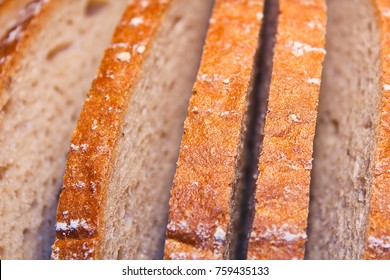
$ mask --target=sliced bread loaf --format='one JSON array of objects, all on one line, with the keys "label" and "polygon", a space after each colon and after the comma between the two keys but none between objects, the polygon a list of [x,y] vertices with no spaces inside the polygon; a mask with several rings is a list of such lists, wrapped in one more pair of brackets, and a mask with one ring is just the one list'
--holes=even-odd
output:
[{"label": "sliced bread loaf", "polygon": [[278,20],[276,42],[274,51],[272,77],[269,94],[268,111],[266,115],[264,131],[258,140],[262,146],[258,169],[258,177],[256,185],[254,217],[249,239],[248,252],[248,259],[302,259],[304,255],[304,246],[306,239],[306,232],[309,202],[310,177],[312,165],[313,142],[316,124],[318,99],[321,80],[322,63],[325,53],[324,46],[325,42],[326,8],[324,0],[301,1],[295,0],[278,0],[280,14]]},{"label": "sliced bread loaf", "polygon": [[112,34],[112,30],[124,7],[126,0],[89,0],[75,1],[44,0],[31,2],[21,13],[17,24],[1,39],[0,46],[0,223],[0,259],[41,259],[50,257],[50,246],[54,239],[55,209],[63,175],[67,148],[82,102],[91,80],[96,72],[99,59]]},{"label": "sliced bread loaf", "polygon": [[388,1],[352,0],[329,0],[329,22],[327,38],[327,49],[328,53],[325,63],[319,110],[319,120],[315,145],[315,156],[310,211],[309,241],[307,245],[307,259],[359,259],[363,258],[382,259],[390,259],[390,195],[389,191],[390,167],[389,100],[390,80],[389,71],[390,55],[389,42],[390,6]]},{"label": "sliced bread loaf", "polygon": [[233,228],[235,223],[236,197],[239,187],[240,171],[249,104],[255,73],[256,53],[260,46],[259,37],[263,14],[263,0],[250,1],[228,0],[217,0],[211,19],[201,64],[188,111],[175,178],[171,192],[170,213],[165,250],[165,259],[215,259],[234,258]]},{"label": "sliced bread loaf", "polygon": [[111,45],[105,52],[98,75],[89,92],[72,139],[63,186],[58,207],[56,229],[57,235],[52,254],[52,259],[158,259],[162,257],[168,210],[169,188],[171,184],[183,129],[182,125],[199,62],[212,1],[167,0],[150,0],[146,1],[134,1],[129,4],[115,32]]}]

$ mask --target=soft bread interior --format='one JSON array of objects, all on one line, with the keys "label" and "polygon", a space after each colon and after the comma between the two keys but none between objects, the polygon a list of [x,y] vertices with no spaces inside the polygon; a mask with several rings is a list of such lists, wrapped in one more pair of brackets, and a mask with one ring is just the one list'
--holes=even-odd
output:
[{"label": "soft bread interior", "polygon": [[131,94],[131,98],[117,148],[117,157],[107,193],[107,206],[104,214],[105,226],[103,239],[103,258],[134,259],[162,259],[169,205],[168,200],[179,150],[186,110],[199,64],[206,31],[207,19],[210,13],[210,1],[196,1],[178,0],[173,2],[149,50],[149,55],[144,61],[140,80]]},{"label": "soft bread interior", "polygon": [[314,161],[312,178],[308,241],[306,249],[306,257],[310,259],[357,259],[362,258],[367,219],[375,137],[376,112],[379,96],[380,63],[379,58],[379,32],[374,9],[370,0],[328,0],[328,25],[326,39],[326,47],[327,53],[325,61],[320,97],[318,123],[314,148]]},{"label": "soft bread interior", "polygon": [[34,22],[35,26],[17,61],[11,84],[0,93],[10,97],[0,112],[0,248],[0,259],[34,259],[49,258],[54,237],[55,211],[65,165],[66,154],[73,129],[86,92],[95,73],[103,51],[110,41],[114,27],[127,1],[108,0],[73,1],[56,1],[55,9],[48,11]]}]

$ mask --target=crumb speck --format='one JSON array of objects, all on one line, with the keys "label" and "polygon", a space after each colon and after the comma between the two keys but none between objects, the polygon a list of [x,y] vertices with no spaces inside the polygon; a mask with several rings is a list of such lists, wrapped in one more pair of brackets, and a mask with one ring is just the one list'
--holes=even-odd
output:
[{"label": "crumb speck", "polygon": [[98,123],[96,119],[95,120],[94,118],[93,123],[91,127],[92,130],[96,130],[98,126],[97,123]]},{"label": "crumb speck", "polygon": [[144,21],[142,17],[135,17],[131,19],[130,24],[131,25],[135,27],[136,27],[144,23]]},{"label": "crumb speck", "polygon": [[116,59],[121,62],[129,62],[131,58],[131,54],[128,52],[120,52],[122,53],[118,53],[116,56]]},{"label": "crumb speck", "polygon": [[297,115],[293,114],[291,114],[290,117],[293,122],[300,122],[300,121]]},{"label": "crumb speck", "polygon": [[312,84],[321,85],[321,80],[317,78],[310,78],[306,81],[308,81],[308,83]]},{"label": "crumb speck", "polygon": [[139,54],[143,54],[146,48],[145,46],[141,45],[136,48],[138,49],[136,49]]},{"label": "crumb speck", "polygon": [[217,241],[224,241],[226,237],[226,232],[219,226],[218,226],[214,234],[214,239]]},{"label": "crumb speck", "polygon": [[230,83],[230,79],[228,78],[224,80],[223,83],[225,84],[229,84]]},{"label": "crumb speck", "polygon": [[288,45],[292,50],[293,55],[297,57],[303,56],[305,52],[318,52],[323,54],[327,54],[326,53],[325,49],[311,46],[307,44],[301,42],[295,41],[291,41],[287,43],[289,44]]}]

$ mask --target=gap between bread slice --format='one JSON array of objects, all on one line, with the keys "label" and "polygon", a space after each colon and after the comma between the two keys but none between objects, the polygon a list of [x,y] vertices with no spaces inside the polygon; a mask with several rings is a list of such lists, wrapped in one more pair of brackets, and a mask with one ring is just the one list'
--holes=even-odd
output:
[{"label": "gap between bread slice", "polygon": [[[306,227],[308,207],[308,196],[317,103],[324,54],[325,14],[325,1],[313,1],[306,3],[283,1],[266,1],[262,36],[258,39],[263,15],[263,0],[244,4],[228,0],[216,2],[202,62],[188,112],[179,160],[172,191],[170,217],[165,248],[165,259],[227,259],[246,258],[247,249],[249,259],[303,258],[303,246],[306,239]],[[278,30],[274,56],[273,50],[276,28]],[[272,77],[268,109],[267,102],[272,71]],[[279,8],[282,13],[278,22]],[[247,42],[244,48],[240,41]],[[216,53],[224,53],[219,57]]]},{"label": "gap between bread slice", "polygon": [[[65,165],[66,153],[72,131],[76,123],[77,116],[91,81],[96,72],[98,60],[111,37],[113,29],[126,1],[109,0],[99,1],[34,1],[21,11],[17,25],[2,38],[0,49],[0,150],[0,259],[49,259],[54,236],[55,210]],[[101,9],[91,13],[98,5]]]},{"label": "gap between bread slice", "polygon": [[342,0],[329,2],[329,21],[327,37],[327,46],[328,54],[325,61],[323,85],[321,91],[319,118],[315,143],[315,156],[309,220],[309,239],[306,257],[310,259],[390,259],[390,195],[388,190],[389,184],[389,156],[388,107],[390,79],[388,75],[389,59],[388,37],[389,27],[389,4],[385,1],[371,1]]},{"label": "gap between bread slice", "polygon": [[307,237],[306,232],[309,201],[310,176],[312,164],[313,143],[317,114],[318,99],[321,80],[322,64],[325,53],[324,45],[326,22],[326,6],[324,0],[306,1],[300,1],[278,0],[280,13],[278,20],[276,40],[273,59],[273,65],[268,104],[268,111],[266,116],[256,186],[252,229],[249,235],[248,254],[247,259],[302,259],[304,255],[304,245]]},{"label": "gap between bread slice", "polygon": [[173,0],[169,1],[136,1],[129,4],[115,32],[111,46],[107,49],[102,61],[98,75],[93,84],[81,113],[78,125],[73,135],[64,182],[57,213],[57,239],[53,247],[52,259],[162,259],[162,254],[167,220],[169,191],[173,177],[186,110],[198,67],[212,1]]}]

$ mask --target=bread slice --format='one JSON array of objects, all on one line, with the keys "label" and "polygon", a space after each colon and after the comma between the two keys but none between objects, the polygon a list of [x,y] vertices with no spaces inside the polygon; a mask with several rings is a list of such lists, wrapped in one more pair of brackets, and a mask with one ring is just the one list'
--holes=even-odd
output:
[{"label": "bread slice", "polygon": [[273,67],[265,125],[263,134],[258,140],[262,146],[258,169],[258,177],[256,185],[254,215],[252,228],[250,233],[247,259],[302,259],[304,255],[309,199],[310,178],[312,163],[313,143],[316,123],[318,99],[321,80],[322,63],[325,54],[324,45],[326,18],[325,0],[303,1],[278,0],[280,13],[278,20],[276,41],[273,60]]},{"label": "bread slice", "polygon": [[161,259],[167,221],[169,190],[173,176],[185,114],[199,62],[212,1],[193,1],[181,0],[155,1],[135,1],[128,6],[116,30],[111,45],[105,52],[98,75],[89,92],[72,139],[63,188],[58,206],[56,227],[57,235],[52,254],[52,259]]},{"label": "bread slice", "polygon": [[259,35],[262,22],[264,0],[254,1],[217,0],[211,20],[201,64],[188,111],[175,178],[171,192],[169,223],[167,227],[167,238],[165,246],[165,259],[215,259],[234,258],[234,250],[233,231],[236,194],[239,187],[240,171],[249,104],[255,72],[256,53],[260,46]]},{"label": "bread slice", "polygon": [[363,258],[382,259],[390,259],[390,216],[389,171],[389,136],[388,124],[390,120],[388,115],[390,80],[388,72],[389,62],[389,1],[374,1],[340,0],[329,2],[329,23],[327,45],[328,54],[325,62],[323,86],[321,90],[318,131],[315,143],[315,155],[312,191],[312,201],[310,209],[310,222],[309,241],[307,245],[307,259],[359,259]]},{"label": "bread slice", "polygon": [[8,29],[15,25],[18,18],[18,16],[19,12],[32,0],[4,0],[0,1],[0,36],[3,36]]},{"label": "bread slice", "polygon": [[64,169],[66,152],[72,131],[85,94],[98,66],[98,59],[109,41],[114,26],[126,1],[110,0],[90,0],[50,1],[34,1],[21,12],[18,24],[5,35],[0,43],[0,234],[0,259],[41,259],[50,257],[50,246],[54,239],[55,209]]}]

